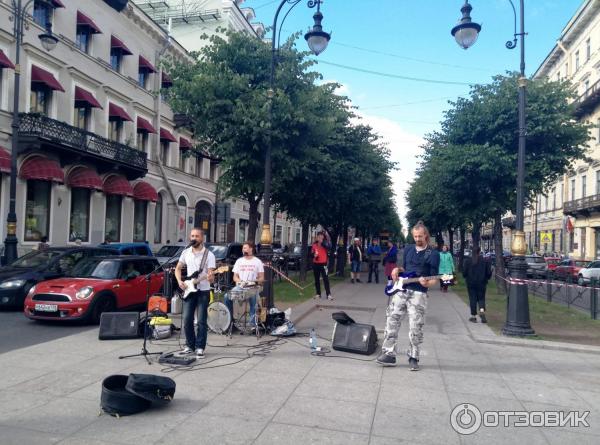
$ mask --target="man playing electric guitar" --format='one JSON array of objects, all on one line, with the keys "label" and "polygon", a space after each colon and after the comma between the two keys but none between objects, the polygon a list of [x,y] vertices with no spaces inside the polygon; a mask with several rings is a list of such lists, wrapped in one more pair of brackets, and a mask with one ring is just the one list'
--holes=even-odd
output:
[{"label": "man playing electric guitar", "polygon": [[397,283],[400,272],[404,271],[419,277],[418,281],[412,280],[403,286],[405,291],[395,292],[387,311],[387,318],[382,347],[382,352],[376,359],[377,363],[386,366],[396,366],[396,349],[400,325],[403,318],[407,313],[409,318],[409,367],[411,371],[419,371],[420,345],[423,340],[423,329],[428,298],[427,293],[428,288],[439,282],[437,276],[439,265],[439,253],[429,246],[429,232],[422,222],[418,222],[412,229],[412,234],[416,245],[407,246],[404,250],[404,264],[403,271],[396,267],[392,272],[392,282]]},{"label": "man playing electric guitar", "polygon": [[[182,352],[191,353],[195,350],[198,359],[203,357],[207,339],[207,312],[210,296],[210,284],[213,280],[216,260],[214,254],[204,246],[204,231],[199,228],[192,228],[190,235],[191,246],[182,252],[175,270],[175,276],[180,288],[185,292],[191,285],[194,291],[188,292],[183,302],[183,321],[186,340],[186,346]],[[199,280],[182,281],[182,269],[185,265],[188,276],[198,275]],[[198,307],[199,309],[197,332],[194,331],[194,315]]]}]

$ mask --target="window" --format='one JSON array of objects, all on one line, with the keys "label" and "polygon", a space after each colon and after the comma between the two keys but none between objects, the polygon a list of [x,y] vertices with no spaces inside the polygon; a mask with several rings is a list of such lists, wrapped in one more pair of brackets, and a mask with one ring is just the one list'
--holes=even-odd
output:
[{"label": "window", "polygon": [[137,149],[145,152],[147,147],[148,139],[148,133],[145,131],[138,131],[137,134]]},{"label": "window", "polygon": [[549,199],[548,195],[545,195],[544,200],[544,210],[547,211],[549,210]]},{"label": "window", "polygon": [[110,242],[115,242],[120,241],[121,206],[122,197],[118,195],[106,195],[106,210],[105,233],[105,241]]},{"label": "window", "polygon": [[146,71],[140,71],[138,74],[138,85],[145,89],[149,75],[150,74]]},{"label": "window", "polygon": [[565,77],[568,78],[569,74],[569,67],[568,63],[569,62],[565,63]]},{"label": "window", "polygon": [[45,29],[51,18],[51,13],[53,8],[49,4],[44,1],[39,0],[35,0],[33,10],[33,21]]},{"label": "window", "polygon": [[121,136],[123,125],[121,120],[110,120],[109,123],[109,139],[114,140],[112,141],[120,142],[121,140]]},{"label": "window", "polygon": [[35,89],[32,84],[32,89],[30,95],[30,112],[35,113],[40,113],[48,116],[50,98],[51,96],[51,91],[46,88],[36,87]]},{"label": "window", "polygon": [[560,205],[562,206],[564,199],[565,201],[564,188],[564,183],[561,183],[560,186]]},{"label": "window", "polygon": [[575,69],[576,73],[578,71],[580,66],[579,61],[579,52],[578,50],[575,54]]},{"label": "window", "polygon": [[170,142],[166,140],[161,140],[160,153],[160,159],[164,166],[168,165],[169,150],[169,146]]},{"label": "window", "polygon": [[118,48],[111,48],[110,57],[110,64],[113,70],[117,71],[115,72],[120,72],[122,63],[122,50]]},{"label": "window", "polygon": [[586,61],[590,61],[589,60],[591,57],[591,42],[589,37],[586,41]]},{"label": "window", "polygon": [[274,241],[278,241],[281,242],[282,240],[282,226],[280,225],[276,225],[275,235],[274,237]]},{"label": "window", "polygon": [[301,242],[301,230],[300,228],[296,228],[295,235],[295,244],[300,244]]},{"label": "window", "polygon": [[552,193],[553,197],[552,204],[552,210],[555,210],[557,208],[556,205],[556,187],[552,188]]},{"label": "window", "polygon": [[587,196],[586,191],[587,176],[585,175],[583,175],[582,178],[582,196],[580,197],[584,198]]},{"label": "window", "polygon": [[238,242],[244,242],[246,239],[246,231],[249,224],[248,220],[242,219],[239,220],[238,231]]},{"label": "window", "polygon": [[89,227],[90,205],[90,190],[83,188],[73,188],[71,191],[71,203],[70,224],[69,241],[73,242],[79,239],[84,242],[89,241]]},{"label": "window", "polygon": [[74,110],[74,126],[84,130],[88,130],[90,110],[88,107],[75,107]]},{"label": "window", "polygon": [[143,200],[134,200],[134,219],[133,223],[134,225],[133,242],[143,242],[146,238],[146,229],[147,201]]},{"label": "window", "polygon": [[573,179],[571,181],[571,200],[575,200],[575,191],[576,181],[577,180]]},{"label": "window", "polygon": [[584,83],[584,96],[587,97],[589,92],[589,87],[590,83],[589,80],[586,80]]},{"label": "window", "polygon": [[179,152],[179,168],[184,171],[185,171],[185,159],[186,161],[185,150],[180,149]]},{"label": "window", "polygon": [[195,158],[195,162],[196,168],[195,172],[198,177],[202,177],[202,170],[203,162],[203,158],[198,156]]},{"label": "window", "polygon": [[155,207],[154,235],[154,243],[156,244],[161,243],[162,237],[162,219],[163,203],[162,196],[159,192],[157,201]]},{"label": "window", "polygon": [[211,163],[210,166],[210,179],[211,181],[215,181],[218,179],[217,176],[217,168],[218,168],[217,164],[213,163]]},{"label": "window", "polygon": [[51,182],[38,180],[27,180],[26,205],[25,230],[24,241],[40,241],[41,238],[49,235],[50,210]]},{"label": "window", "polygon": [[86,26],[77,26],[76,35],[76,47],[85,53],[89,53],[89,49],[91,37],[90,28]]}]

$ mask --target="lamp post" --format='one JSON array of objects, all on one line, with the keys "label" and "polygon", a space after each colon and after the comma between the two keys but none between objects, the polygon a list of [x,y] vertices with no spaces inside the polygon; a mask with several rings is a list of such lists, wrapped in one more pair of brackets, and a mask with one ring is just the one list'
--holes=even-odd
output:
[{"label": "lamp post", "polygon": [[[272,109],[272,102],[275,95],[275,73],[277,53],[279,49],[278,19],[286,3],[289,7],[281,22],[281,26],[294,7],[303,0],[282,0],[276,11],[272,27],[270,75],[270,81],[268,93],[269,107],[269,140],[265,155],[265,173],[263,197],[264,201],[263,222],[260,241],[261,247],[260,256],[265,262],[270,262],[272,258],[272,238],[270,226],[271,169],[272,137],[272,124],[273,120]],[[318,55],[325,50],[330,39],[330,34],[323,31],[321,23],[323,18],[320,8],[322,0],[307,0],[307,6],[312,9],[316,6],[317,10],[313,16],[314,24],[304,37],[313,54]],[[265,281],[264,296],[267,301],[268,308],[273,307],[272,270],[268,267],[265,272]]]},{"label": "lamp post", "polygon": [[[514,16],[514,40],[505,42],[508,49],[514,49],[517,45],[517,40],[520,40],[520,75],[518,81],[518,134],[517,196],[516,209],[516,223],[511,246],[512,258],[508,266],[512,277],[516,279],[526,279],[527,264],[525,260],[526,248],[524,228],[524,202],[525,192],[524,185],[526,138],[526,92],[527,80],[525,74],[525,38],[526,34],[524,30],[524,0],[520,0],[520,29],[517,33],[517,13],[513,1],[509,0],[513,10]],[[507,310],[507,318],[502,331],[504,335],[517,336],[533,335],[534,331],[531,327],[530,322],[527,285],[511,285],[509,292]],[[463,16],[458,25],[453,28],[451,32],[460,46],[467,49],[474,44],[481,29],[479,24],[471,22],[470,12],[472,8],[467,0],[461,9]]]},{"label": "lamp post", "polygon": [[[16,46],[13,100],[12,137],[11,164],[9,194],[9,211],[7,217],[7,234],[4,243],[5,248],[4,253],[4,258],[5,264],[9,264],[17,258],[17,248],[18,240],[16,234],[17,217],[16,216],[16,190],[17,162],[19,139],[19,110],[20,74],[21,70],[20,63],[20,53],[23,40],[24,26],[27,15],[28,8],[33,4],[33,0],[29,0],[23,5],[21,0],[12,0],[14,25],[13,30]],[[58,38],[52,33],[52,26],[49,17],[47,17],[46,24],[46,31],[38,36],[43,47],[48,51],[54,50],[58,42]],[[44,2],[49,8],[53,7],[50,1]]]}]

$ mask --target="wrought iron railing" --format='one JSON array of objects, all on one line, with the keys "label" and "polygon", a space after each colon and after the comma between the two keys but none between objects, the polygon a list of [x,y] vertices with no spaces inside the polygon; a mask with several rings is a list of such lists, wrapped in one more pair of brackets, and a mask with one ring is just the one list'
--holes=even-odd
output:
[{"label": "wrought iron railing", "polygon": [[597,194],[574,200],[564,202],[563,211],[565,214],[569,214],[579,212],[588,212],[595,209],[600,209],[600,195]]},{"label": "wrought iron railing", "polygon": [[575,100],[575,107],[576,105],[575,115],[580,118],[592,112],[600,101],[600,79],[586,89],[586,91]]},{"label": "wrought iron railing", "polygon": [[20,113],[19,135],[39,138],[73,149],[110,161],[143,170],[147,170],[147,157],[146,153],[98,135],[36,113]]}]

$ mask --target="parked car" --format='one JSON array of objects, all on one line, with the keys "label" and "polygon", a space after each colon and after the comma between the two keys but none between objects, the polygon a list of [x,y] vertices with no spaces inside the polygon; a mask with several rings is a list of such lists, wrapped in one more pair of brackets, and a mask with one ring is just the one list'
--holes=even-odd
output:
[{"label": "parked car", "polygon": [[232,242],[234,243],[208,243],[207,246],[211,252],[215,255],[216,264],[217,268],[226,265],[230,266],[230,270],[225,275],[225,283],[233,283],[233,274],[232,269],[237,259],[243,255],[242,251],[243,243]]},{"label": "parked car", "polygon": [[593,278],[593,280],[600,280],[600,261],[593,261],[585,267],[581,269],[578,274],[578,284],[583,286],[589,284]]},{"label": "parked car", "polygon": [[168,244],[164,245],[156,252],[155,256],[158,260],[160,264],[163,264],[174,256],[177,260],[179,256],[188,245],[189,244],[179,242],[175,244]]},{"label": "parked car", "polygon": [[565,280],[569,278],[575,281],[578,279],[579,271],[590,263],[589,261],[581,260],[567,259],[563,259],[559,265],[555,268],[554,273],[555,278]]},{"label": "parked car", "polygon": [[[286,256],[288,269],[300,270],[300,266],[302,257],[302,245],[296,245]],[[307,248],[307,269],[312,269],[312,261],[313,257],[310,253],[310,245]]]},{"label": "parked car", "polygon": [[527,265],[527,277],[545,277],[547,273],[547,264],[542,256],[534,255],[526,255],[525,258]]},{"label": "parked car", "polygon": [[116,243],[100,244],[99,247],[105,247],[117,250],[119,254],[124,255],[134,255],[153,256],[153,252],[151,251],[150,247],[147,243],[143,242],[133,242],[131,243]]},{"label": "parked car", "polygon": [[[131,308],[143,308],[146,302],[147,283],[145,276],[153,271],[158,265],[158,261],[155,257],[139,256],[109,256],[105,257],[89,258],[79,263],[64,277],[41,282],[31,288],[25,300],[24,313],[28,318],[46,320],[79,320],[87,322],[98,323],[102,313]],[[150,295],[159,292],[163,284],[163,272],[155,272],[150,277]]]},{"label": "parked car", "polygon": [[0,307],[17,307],[22,308],[25,298],[32,287],[39,282],[49,279],[61,277],[70,271],[74,265],[84,258],[119,254],[115,250],[107,248],[83,247],[51,247],[47,249],[33,251],[19,258],[9,265],[0,268]]}]

